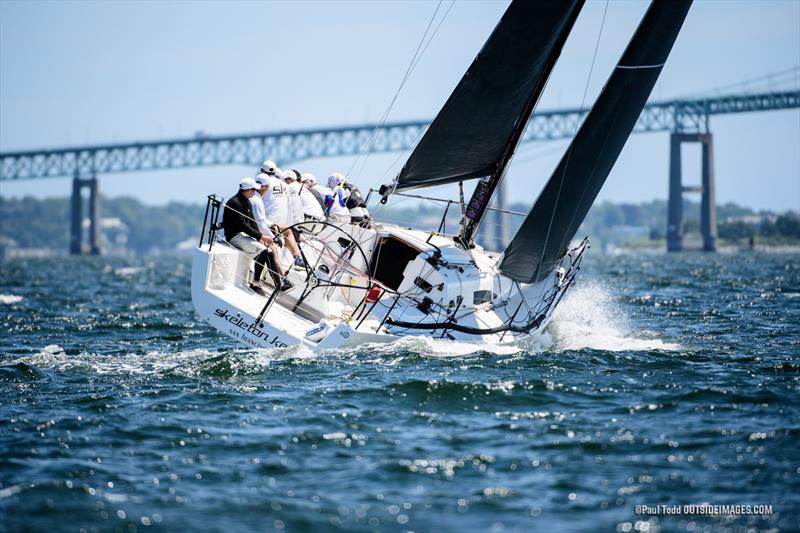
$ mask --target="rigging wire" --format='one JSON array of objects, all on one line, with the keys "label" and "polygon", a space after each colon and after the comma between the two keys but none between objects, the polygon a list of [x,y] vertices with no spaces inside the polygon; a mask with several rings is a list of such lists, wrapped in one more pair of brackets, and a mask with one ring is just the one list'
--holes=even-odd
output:
[{"label": "rigging wire", "polygon": [[362,144],[359,154],[353,162],[346,175],[349,177],[361,157],[365,155],[368,156],[396,101],[400,93],[414,68],[418,56],[423,48],[425,41],[443,1],[439,0],[432,16],[403,77],[400,84],[377,126],[376,126],[368,143]]},{"label": "rigging wire", "polygon": [[[570,145],[565,155],[566,158],[564,168],[559,181],[559,185],[553,209],[551,214],[540,257],[539,262],[534,272],[537,276],[544,260],[544,255],[548,242],[563,185],[564,179],[570,160],[572,150]],[[590,83],[597,55],[609,4],[609,0],[606,0],[606,2],[592,60],[580,108],[581,115],[584,109]],[[575,127],[575,131],[573,138],[577,135],[580,125],[579,121]]]},{"label": "rigging wire", "polygon": [[[422,127],[413,140],[409,143],[409,147],[402,151],[388,167],[382,176],[381,181],[384,181],[401,158],[408,154],[427,129]],[[449,6],[443,16],[440,20],[431,36],[425,45],[419,57],[412,67],[412,72],[419,62],[426,49],[438,32],[442,24],[447,17],[456,0],[452,0]],[[365,161],[358,173],[358,177],[363,171]]]}]

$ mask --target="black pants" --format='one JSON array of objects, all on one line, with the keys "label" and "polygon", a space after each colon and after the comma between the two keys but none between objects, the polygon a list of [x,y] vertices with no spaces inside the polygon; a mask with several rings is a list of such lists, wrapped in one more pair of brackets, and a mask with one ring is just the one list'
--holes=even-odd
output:
[{"label": "black pants", "polygon": [[280,276],[278,272],[274,258],[269,250],[265,250],[255,257],[254,276],[254,281],[259,283],[264,266],[266,266],[276,286],[280,284]]}]

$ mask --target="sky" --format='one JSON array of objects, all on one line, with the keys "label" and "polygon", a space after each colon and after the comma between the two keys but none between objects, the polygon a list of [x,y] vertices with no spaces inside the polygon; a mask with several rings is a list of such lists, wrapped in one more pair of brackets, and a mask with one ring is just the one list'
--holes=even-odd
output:
[{"label": "sky", "polygon": [[[445,1],[273,2],[105,2],[0,0],[0,151],[47,148],[192,136],[197,132],[228,134],[377,122],[385,112],[438,5],[434,26],[448,13],[393,106],[388,120],[433,119],[509,4],[505,1]],[[800,0],[696,0],[650,100],[777,88],[800,88],[800,70],[758,82],[764,75],[800,66]],[[760,209],[800,210],[800,110],[719,116],[712,118],[718,203],[733,202]],[[648,6],[647,1],[610,0],[600,33],[606,1],[587,0],[537,108],[543,110],[577,106],[593,103]],[[231,195],[241,177],[252,174],[253,168],[235,166],[167,171],[101,175],[101,192],[107,196],[132,196],[152,205],[173,201],[202,202],[207,194]],[[667,132],[632,135],[598,199],[619,202],[638,202],[667,197],[669,138]],[[506,177],[511,201],[533,202],[566,148],[564,141],[520,146]],[[70,178],[0,182],[1,197],[69,195]],[[370,156],[363,170],[349,177],[363,190],[391,180],[398,169],[398,154]],[[326,158],[293,164],[320,177],[350,168],[353,158]],[[683,150],[684,183],[700,183],[700,148],[687,145]],[[453,196],[452,188],[432,193]],[[595,45],[598,55],[590,72]]]}]

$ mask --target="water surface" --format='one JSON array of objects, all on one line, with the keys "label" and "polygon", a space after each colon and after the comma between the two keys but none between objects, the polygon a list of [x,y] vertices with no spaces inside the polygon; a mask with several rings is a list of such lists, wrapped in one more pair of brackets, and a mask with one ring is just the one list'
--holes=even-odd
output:
[{"label": "water surface", "polygon": [[[799,255],[762,253],[599,256],[592,250],[584,268],[545,337],[499,348],[425,339],[318,354],[298,348],[258,352],[239,347],[204,324],[192,311],[189,288],[190,262],[184,258],[70,258],[0,261],[0,531],[37,530],[378,531],[526,531],[539,530],[694,531],[797,530],[800,526],[800,264]],[[755,516],[637,515],[637,506],[704,504],[772,505],[772,514]]]}]

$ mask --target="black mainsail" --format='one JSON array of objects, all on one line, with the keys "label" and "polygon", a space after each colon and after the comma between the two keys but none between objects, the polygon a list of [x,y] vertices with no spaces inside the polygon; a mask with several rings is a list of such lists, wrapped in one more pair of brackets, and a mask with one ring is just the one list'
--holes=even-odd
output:
[{"label": "black mainsail", "polygon": [[615,163],[637,120],[665,63],[691,4],[691,0],[654,0],[589,114],[515,236],[506,249],[500,267],[502,274],[518,282],[529,283],[541,280],[553,270],[563,256]]},{"label": "black mainsail", "polygon": [[585,0],[556,0],[536,1],[514,0],[407,161],[395,180],[394,186],[397,191],[444,184],[476,178],[490,177],[480,186],[486,199],[481,206],[473,200],[467,214],[477,224],[486,208],[492,192],[511,157],[567,37]]}]

